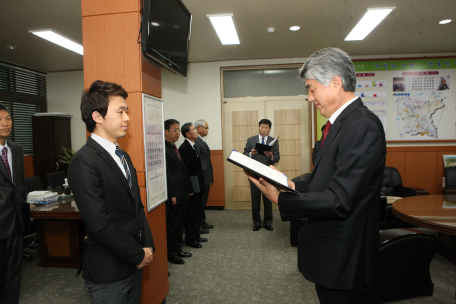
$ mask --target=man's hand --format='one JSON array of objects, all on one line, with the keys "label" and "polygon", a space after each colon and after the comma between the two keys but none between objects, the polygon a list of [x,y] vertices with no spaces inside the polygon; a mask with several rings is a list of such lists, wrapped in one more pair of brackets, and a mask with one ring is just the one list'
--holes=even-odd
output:
[{"label": "man's hand", "polygon": [[[295,185],[293,181],[292,183],[292,181],[288,179],[288,187],[294,190],[295,190]],[[272,165],[269,166],[269,167],[279,172],[280,172],[277,168]],[[281,173],[283,174],[282,171]]]},{"label": "man's hand", "polygon": [[172,204],[175,205],[176,205],[177,201],[176,202],[176,197],[173,197],[172,200]]},{"label": "man's hand", "polygon": [[252,149],[250,153],[251,153],[252,156],[259,153],[258,152],[258,151],[254,149]]},{"label": "man's hand", "polygon": [[260,191],[274,204],[278,204],[278,197],[280,193],[280,192],[276,187],[269,183],[265,180],[263,178],[257,179],[251,175],[245,170],[244,171],[244,172],[248,177],[251,182],[255,184]]},{"label": "man's hand", "polygon": [[153,258],[153,254],[151,248],[143,248],[145,255],[142,262],[138,265],[136,265],[137,269],[141,269],[146,266],[151,262]]},{"label": "man's hand", "polygon": [[272,151],[264,151],[265,156],[266,156],[271,159],[273,158],[273,149],[270,150]]}]

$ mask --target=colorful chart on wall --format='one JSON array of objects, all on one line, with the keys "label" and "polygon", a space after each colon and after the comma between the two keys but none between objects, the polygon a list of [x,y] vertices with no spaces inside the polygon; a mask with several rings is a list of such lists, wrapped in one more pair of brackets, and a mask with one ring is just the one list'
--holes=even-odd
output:
[{"label": "colorful chart on wall", "polygon": [[[417,59],[408,59],[353,61],[357,76],[356,90],[355,95],[360,97],[365,105],[380,118],[384,127],[387,141],[421,142],[444,141],[456,141],[456,58],[419,58]],[[319,115],[319,111],[316,111],[315,128],[317,141],[321,136],[321,127],[326,123],[327,119]]]},{"label": "colorful chart on wall", "polygon": [[145,168],[147,196],[147,210],[150,211],[158,206],[167,200],[166,166],[165,157],[165,140],[164,136],[163,105],[163,100],[144,94],[143,94],[143,121],[145,157]]}]

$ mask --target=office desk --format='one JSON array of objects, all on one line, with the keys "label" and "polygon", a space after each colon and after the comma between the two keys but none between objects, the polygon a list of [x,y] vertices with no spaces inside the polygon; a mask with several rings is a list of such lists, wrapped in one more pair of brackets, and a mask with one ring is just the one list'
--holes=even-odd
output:
[{"label": "office desk", "polygon": [[423,227],[439,232],[439,247],[437,251],[454,264],[456,264],[456,195],[424,195],[420,196],[409,197],[395,201],[392,207],[392,211],[395,216],[404,221],[418,226]]},{"label": "office desk", "polygon": [[80,263],[83,251],[83,240],[85,236],[85,227],[78,209],[73,199],[65,199],[57,202],[31,208],[31,216],[34,220],[39,246],[41,257],[41,261],[37,266],[57,267],[74,268],[78,268]]}]

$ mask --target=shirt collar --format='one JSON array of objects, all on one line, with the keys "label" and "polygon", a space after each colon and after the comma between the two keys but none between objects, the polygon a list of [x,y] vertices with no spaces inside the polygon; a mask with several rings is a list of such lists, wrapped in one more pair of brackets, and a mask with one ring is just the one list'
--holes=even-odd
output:
[{"label": "shirt collar", "polygon": [[92,132],[91,137],[94,140],[103,147],[106,151],[112,155],[116,155],[115,154],[117,144],[118,143],[114,144],[110,141],[93,133]]},{"label": "shirt collar", "polygon": [[[259,142],[261,142],[263,137],[262,138],[261,134],[258,135],[259,139]],[[268,137],[268,136],[267,134],[264,138],[266,144]]]},{"label": "shirt collar", "polygon": [[201,137],[198,133],[198,137],[202,140],[204,141],[203,137]]},{"label": "shirt collar", "polygon": [[335,112],[331,116],[329,119],[329,121],[332,123],[330,124],[334,124],[334,123],[337,118],[342,112],[342,111],[358,98],[357,96],[347,102],[343,105]]},{"label": "shirt collar", "polygon": [[5,140],[5,145],[1,145],[0,143],[0,152],[5,146],[9,151],[10,149],[7,143],[7,140]]},{"label": "shirt collar", "polygon": [[192,147],[195,145],[195,142],[193,142],[190,140],[186,138],[186,140],[190,143]]}]

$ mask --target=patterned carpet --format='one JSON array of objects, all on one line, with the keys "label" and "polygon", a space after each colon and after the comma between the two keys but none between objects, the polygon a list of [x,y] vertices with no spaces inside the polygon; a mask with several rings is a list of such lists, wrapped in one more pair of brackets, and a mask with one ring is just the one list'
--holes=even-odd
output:
[{"label": "patterned carpet", "polygon": [[[305,280],[298,270],[296,258],[297,249],[289,244],[289,222],[281,222],[278,211],[274,211],[273,231],[268,231],[263,228],[256,232],[252,231],[251,211],[241,210],[222,211],[217,210],[207,210],[207,221],[216,226],[205,236],[209,240],[200,250],[184,246],[184,250],[192,253],[193,257],[185,259],[186,263],[182,265],[169,264],[170,278],[169,276],[170,291],[166,299],[167,304],[216,303],[319,303],[312,283]],[[90,299],[81,276],[75,277],[76,270],[72,269],[36,267],[40,255],[34,253],[32,262],[24,261],[22,286],[20,302],[25,304],[36,303],[90,303]],[[455,303],[454,296],[456,288],[456,267],[437,254],[431,264],[431,276],[435,285],[434,296],[411,299],[392,303],[421,303],[425,304],[440,303]]]}]

